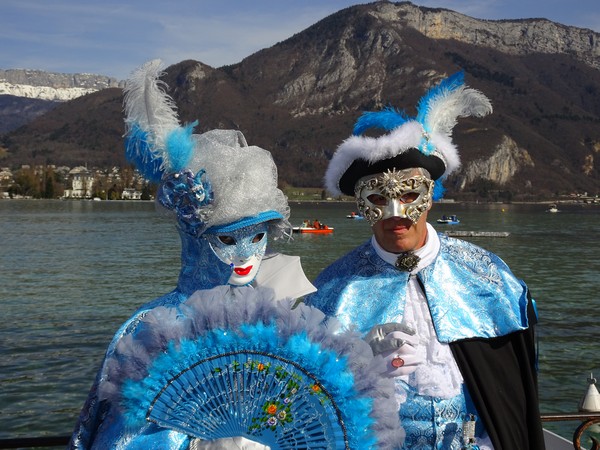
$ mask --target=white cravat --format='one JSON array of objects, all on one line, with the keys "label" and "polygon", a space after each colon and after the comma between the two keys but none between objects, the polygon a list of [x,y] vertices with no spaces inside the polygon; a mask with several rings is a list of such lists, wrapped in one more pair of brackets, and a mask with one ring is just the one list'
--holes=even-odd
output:
[{"label": "white cravat", "polygon": [[[403,317],[398,319],[404,324],[415,330],[419,340],[417,351],[424,361],[413,374],[397,378],[416,388],[419,394],[443,398],[450,398],[460,394],[463,379],[448,344],[440,343],[437,339],[427,301],[415,274],[433,262],[437,256],[440,246],[439,238],[436,231],[431,225],[427,223],[427,238],[423,247],[417,249],[414,253],[421,258],[416,268],[411,272],[406,293],[406,300]],[[398,255],[386,251],[377,243],[373,235],[372,245],[379,256],[388,263],[394,265]],[[403,389],[397,389],[397,396],[404,397]],[[404,401],[401,397],[397,401]]]}]

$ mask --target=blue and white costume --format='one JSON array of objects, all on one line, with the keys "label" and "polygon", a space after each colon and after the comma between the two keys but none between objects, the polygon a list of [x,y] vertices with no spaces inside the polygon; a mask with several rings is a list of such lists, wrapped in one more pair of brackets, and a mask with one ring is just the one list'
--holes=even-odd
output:
[{"label": "blue and white costume", "polygon": [[[433,201],[443,196],[442,182],[461,166],[458,150],[450,138],[458,117],[483,117],[493,111],[487,96],[464,85],[464,75],[460,72],[442,80],[427,91],[417,104],[417,115],[413,118],[393,108],[363,113],[355,124],[353,134],[338,146],[327,168],[324,184],[332,196],[355,196],[360,214],[372,225],[373,237],[325,269],[315,281],[318,291],[304,301],[362,333],[375,355],[385,361],[388,368],[384,375],[394,379],[400,421],[406,432],[403,450],[513,450],[517,449],[542,450],[544,446],[538,403],[534,325],[537,320],[533,303],[526,287],[497,256],[472,244],[436,233],[426,220]],[[377,138],[364,133],[377,128]]]},{"label": "blue and white costume", "polygon": [[[125,89],[125,104],[127,129],[126,144],[127,156],[147,179],[158,183],[157,208],[174,217],[181,240],[181,267],[177,286],[173,291],[142,306],[118,330],[111,342],[73,434],[70,447],[80,449],[183,449],[189,446],[190,438],[186,435],[148,423],[133,430],[126,426],[120,406],[111,400],[115,398],[110,368],[115,366],[115,351],[119,345],[149,331],[144,319],[159,309],[175,328],[185,317],[182,306],[194,292],[222,286],[239,284],[235,269],[243,263],[222,260],[216,248],[219,236],[229,236],[241,230],[245,233],[261,232],[261,243],[237,245],[236,254],[244,256],[240,261],[254,260],[254,271],[259,266],[258,273],[243,284],[265,290],[280,299],[300,297],[315,290],[302,271],[299,258],[276,254],[261,260],[265,253],[267,232],[276,239],[289,235],[289,207],[284,194],[277,187],[277,171],[269,151],[254,146],[249,146],[241,132],[233,130],[212,130],[202,134],[192,134],[192,125],[180,126],[173,102],[162,89],[160,60],[148,62],[132,74]],[[282,286],[271,274],[277,270],[294,278],[295,283]]]},{"label": "blue and white costume", "polygon": [[[393,385],[378,373],[370,348],[356,333],[344,333],[319,310],[303,305],[295,307],[297,299],[316,290],[303,273],[299,257],[266,253],[267,235],[280,238],[290,231],[288,201],[277,185],[277,171],[269,151],[247,144],[241,131],[215,130],[192,136],[190,127],[179,127],[170,98],[160,89],[159,64],[154,60],[137,71],[128,84],[126,98],[128,155],[147,178],[159,182],[156,203],[174,217],[181,240],[181,268],[176,289],[140,307],[119,329],[111,341],[71,439],[70,449],[215,450],[238,448],[246,450],[267,450],[282,443],[328,442],[327,448],[368,448],[397,449],[404,435],[391,403],[379,401],[393,397]],[[162,397],[164,410],[155,403]]]},{"label": "blue and white costume", "polygon": [[[527,290],[499,257],[472,244],[436,233],[432,226],[428,226],[428,240],[425,246],[414,252],[421,258],[418,266],[411,272],[401,272],[394,265],[397,256],[384,251],[373,238],[355,249],[323,271],[315,281],[318,291],[305,299],[306,303],[322,310],[328,315],[336,317],[347,327],[355,327],[365,335],[374,324],[396,322],[404,324],[415,330],[420,339],[417,351],[425,362],[412,374],[396,378],[396,389],[402,425],[407,433],[406,449],[431,448],[462,449],[462,425],[465,414],[477,414],[466,393],[462,377],[448,344],[462,339],[498,337],[527,328]],[[478,446],[485,448],[481,439]]]}]

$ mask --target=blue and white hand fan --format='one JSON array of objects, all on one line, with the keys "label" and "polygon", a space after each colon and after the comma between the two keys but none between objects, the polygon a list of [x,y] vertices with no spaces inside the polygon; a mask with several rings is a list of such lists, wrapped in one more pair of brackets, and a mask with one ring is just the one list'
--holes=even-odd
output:
[{"label": "blue and white hand fan", "polygon": [[[150,422],[204,440],[242,436],[275,449],[344,449],[399,448],[403,435],[398,419],[392,383],[373,370],[372,358],[368,345],[353,333],[339,331],[337,322],[325,318],[319,310],[302,305],[293,309],[293,301],[276,302],[258,289],[224,287],[195,293],[180,309],[179,314],[165,314],[166,308],[157,308],[145,317],[139,334],[113,356],[122,362],[122,373],[130,375],[121,382],[121,400],[128,425],[134,427]],[[131,369],[143,360],[149,361],[141,376],[132,376]],[[134,355],[136,361],[127,367],[127,355]],[[158,352],[156,344],[163,342],[162,350]]]},{"label": "blue and white hand fan", "polygon": [[270,354],[261,352],[242,351],[223,354],[198,361],[169,381],[154,399],[147,413],[147,419],[162,427],[173,429],[203,440],[212,440],[225,437],[243,436],[274,448],[288,449],[309,448],[348,448],[348,438],[343,417],[334,399],[317,380],[313,375],[292,361]]}]

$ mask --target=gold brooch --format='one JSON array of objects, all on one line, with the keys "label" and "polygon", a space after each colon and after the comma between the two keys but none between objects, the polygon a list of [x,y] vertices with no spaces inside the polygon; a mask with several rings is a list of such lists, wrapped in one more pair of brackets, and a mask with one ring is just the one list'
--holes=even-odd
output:
[{"label": "gold brooch", "polygon": [[410,272],[415,269],[420,261],[420,257],[412,252],[407,252],[398,256],[398,257],[395,263],[395,267],[402,271]]}]

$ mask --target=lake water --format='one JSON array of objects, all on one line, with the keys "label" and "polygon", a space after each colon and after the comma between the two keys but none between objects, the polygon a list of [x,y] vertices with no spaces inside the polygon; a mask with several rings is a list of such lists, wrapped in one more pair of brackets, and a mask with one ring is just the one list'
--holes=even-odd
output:
[{"label": "lake water", "polygon": [[[70,434],[110,339],[121,323],[140,305],[173,289],[179,272],[179,239],[172,222],[157,213],[152,202],[123,202],[0,200],[0,439],[7,438]],[[600,285],[600,243],[596,235],[600,225],[600,207],[577,205],[561,206],[558,214],[546,213],[544,205],[456,204],[435,204],[429,219],[438,230],[505,231],[511,234],[505,238],[465,238],[496,253],[510,265],[514,273],[527,282],[537,303],[541,320],[539,328],[541,411],[546,414],[576,412],[592,371],[600,375],[598,309],[597,295]],[[282,253],[301,255],[305,271],[311,280],[328,264],[370,236],[368,224],[363,220],[350,220],[345,217],[355,206],[351,203],[292,203],[292,223],[299,226],[304,219],[317,219],[336,229],[332,235],[295,235],[293,242],[273,244]],[[571,438],[575,423],[547,423],[547,428]],[[443,214],[457,214],[462,222],[458,225],[438,225],[434,220]]]}]

